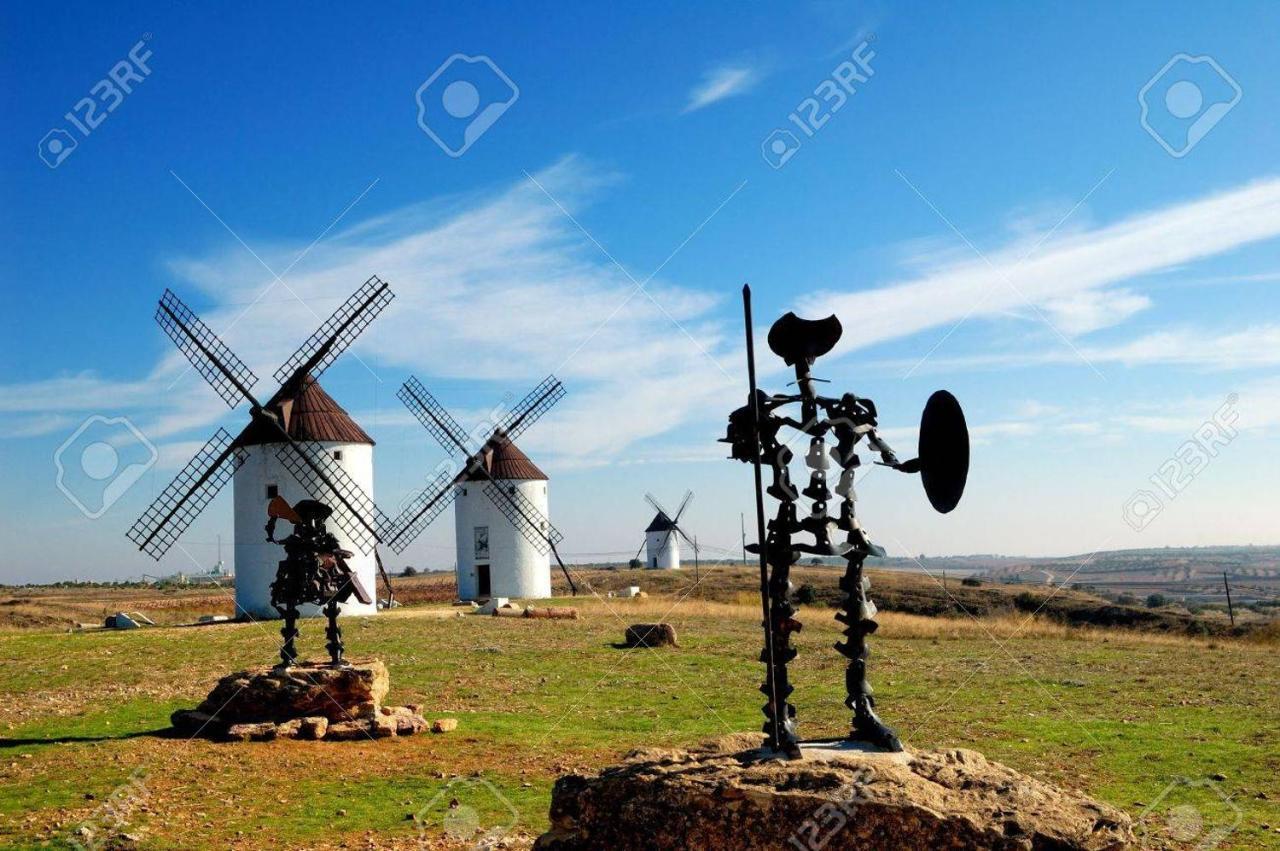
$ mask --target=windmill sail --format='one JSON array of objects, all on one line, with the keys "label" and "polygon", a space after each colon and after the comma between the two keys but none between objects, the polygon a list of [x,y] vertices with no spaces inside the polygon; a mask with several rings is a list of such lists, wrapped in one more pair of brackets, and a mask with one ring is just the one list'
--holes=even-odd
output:
[{"label": "windmill sail", "polygon": [[431,484],[418,493],[391,523],[385,542],[398,554],[402,553],[436,518],[446,508],[452,503],[457,493],[454,482],[446,472],[441,472]]},{"label": "windmill sail", "polygon": [[524,494],[514,487],[504,488],[492,481],[485,487],[485,493],[501,512],[542,555],[546,555],[552,545],[562,542],[563,536]]},{"label": "windmill sail", "polygon": [[509,437],[512,441],[525,431],[539,419],[566,394],[563,384],[553,375],[549,375],[538,385],[507,414],[502,419],[498,427]]},{"label": "windmill sail", "polygon": [[301,371],[317,378],[335,361],[394,298],[389,286],[375,275],[371,277],[308,338],[274,374],[276,381],[282,384]]},{"label": "windmill sail", "polygon": [[157,561],[166,553],[228,481],[243,461],[243,456],[232,448],[233,438],[221,427],[178,474],[128,531],[127,536],[141,549]]},{"label": "windmill sail", "polygon": [[155,317],[157,322],[191,364],[213,388],[229,407],[234,408],[250,395],[251,389],[258,379],[252,370],[231,351],[212,330],[170,290],[166,289],[159,303]]},{"label": "windmill sail", "polygon": [[416,377],[411,376],[399,390],[397,396],[448,453],[453,454],[459,451],[467,455],[471,454],[468,435],[462,427],[421,383]]}]

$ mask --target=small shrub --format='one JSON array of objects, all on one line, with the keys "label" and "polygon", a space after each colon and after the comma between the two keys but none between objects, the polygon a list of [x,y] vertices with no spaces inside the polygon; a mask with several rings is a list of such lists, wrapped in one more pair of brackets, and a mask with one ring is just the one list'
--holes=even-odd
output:
[{"label": "small shrub", "polygon": [[1040,596],[1031,592],[1025,591],[1018,594],[1014,597],[1014,604],[1020,610],[1034,612],[1040,608],[1042,602]]},{"label": "small shrub", "polygon": [[809,583],[805,583],[798,588],[795,594],[795,602],[805,605],[811,605],[818,602],[818,595],[816,587]]},{"label": "small shrub", "polygon": [[643,564],[640,559],[634,558],[628,561],[628,567],[631,569],[639,569],[643,567]]},{"label": "small shrub", "polygon": [[1137,597],[1128,593],[1122,593],[1116,598],[1116,602],[1121,605],[1137,605],[1139,601]]},{"label": "small shrub", "polygon": [[412,566],[406,566],[403,570],[401,574],[402,577],[412,577],[417,575],[418,571]]},{"label": "small shrub", "polygon": [[1154,609],[1161,608],[1169,604],[1170,600],[1162,594],[1154,593],[1147,597],[1145,603],[1148,608]]},{"label": "small shrub", "polygon": [[969,587],[980,587],[982,584],[981,580],[976,577],[968,576],[961,579],[961,585]]}]

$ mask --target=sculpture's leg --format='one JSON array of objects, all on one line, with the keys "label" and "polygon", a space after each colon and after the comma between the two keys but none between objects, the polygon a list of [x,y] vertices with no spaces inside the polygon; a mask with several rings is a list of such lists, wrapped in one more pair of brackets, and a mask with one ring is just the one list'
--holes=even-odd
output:
[{"label": "sculpture's leg", "polygon": [[326,632],[327,642],[326,647],[330,655],[332,667],[337,668],[341,667],[345,664],[343,658],[344,646],[340,627],[338,625],[338,618],[339,608],[336,600],[330,599],[325,608],[325,612],[328,622]]},{"label": "sculpture's leg", "polygon": [[[769,698],[763,710],[769,720],[763,729],[768,735],[765,746],[792,758],[800,757],[799,739],[796,730],[796,709],[788,700],[794,689],[789,680],[787,665],[798,654],[790,642],[791,634],[801,629],[801,623],[794,618],[795,610],[791,602],[791,584],[789,580],[791,550],[788,541],[779,542],[771,541],[769,545],[770,559],[770,579],[769,584],[771,623],[766,626],[771,631],[774,659],[770,667],[766,650],[760,657],[766,664],[766,681],[760,690]],[[780,740],[774,741],[772,719],[779,718]]]},{"label": "sculpture's leg", "polygon": [[867,665],[869,654],[866,637],[875,631],[878,625],[874,618],[876,609],[866,596],[869,583],[862,572],[866,553],[855,549],[847,557],[847,570],[839,585],[845,593],[842,609],[836,616],[837,620],[846,625],[844,641],[835,646],[849,661],[846,672],[847,706],[854,712],[850,736],[852,740],[869,742],[887,751],[902,751],[903,747],[894,731],[883,723],[874,710],[874,693],[867,679]]},{"label": "sculpture's leg", "polygon": [[288,668],[296,663],[296,639],[299,633],[297,626],[299,611],[295,603],[289,602],[283,612],[284,622],[281,631],[283,643],[280,653],[281,661],[277,668]]}]

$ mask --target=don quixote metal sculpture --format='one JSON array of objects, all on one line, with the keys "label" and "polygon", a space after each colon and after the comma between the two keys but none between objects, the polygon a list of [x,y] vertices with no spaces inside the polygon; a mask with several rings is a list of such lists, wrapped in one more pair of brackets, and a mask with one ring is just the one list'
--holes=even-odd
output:
[{"label": "don quixote metal sculpture", "polygon": [[[342,632],[338,624],[339,606],[353,596],[366,605],[373,603],[372,596],[345,561],[354,554],[340,547],[337,537],[326,529],[325,522],[333,513],[333,509],[324,503],[312,499],[301,500],[294,507],[278,495],[268,504],[267,541],[284,547],[286,556],[279,564],[275,580],[270,586],[271,602],[283,618],[281,660],[277,669],[286,669],[296,664],[297,623],[301,604],[319,605],[327,619],[326,645],[333,668],[344,667]],[[275,539],[275,527],[281,518],[293,524],[293,532],[283,540]]]},{"label": "don quixote metal sculpture", "polygon": [[[849,660],[846,671],[846,706],[854,713],[849,740],[866,743],[887,751],[904,750],[896,734],[876,715],[874,693],[868,681],[868,636],[877,630],[876,608],[867,595],[870,586],[863,569],[866,557],[886,554],[865,533],[855,515],[854,476],[862,462],[855,451],[860,441],[880,457],[876,463],[907,473],[920,473],[927,496],[935,509],[944,514],[955,508],[963,494],[969,466],[969,440],[964,415],[955,397],[943,390],[930,396],[921,420],[918,458],[901,462],[877,432],[877,410],[873,401],[848,393],[835,397],[818,395],[812,369],[817,358],[831,351],[842,336],[842,325],[835,315],[813,321],[788,313],[774,323],[768,335],[769,348],[795,370],[797,394],[770,394],[757,389],[750,287],[743,288],[749,387],[748,404],[730,413],[726,442],[732,446],[732,459],[754,464],[758,542],[746,548],[759,556],[766,678],[761,690],[766,696],[765,748],[792,759],[801,755],[787,666],[797,655],[790,636],[802,628],[791,600],[790,569],[802,555],[843,558],[847,565],[839,586],[845,595],[837,620],[845,625],[844,640],[835,646]],[[804,461],[810,472],[807,487],[797,492],[788,472],[793,452],[780,435],[785,427],[809,439]],[[779,503],[776,515],[766,524],[765,493]],[[780,413],[784,407],[799,403],[800,419]],[[771,468],[772,483],[764,489],[762,466]],[[833,517],[828,505],[834,496],[840,498],[838,513]],[[832,488],[827,472],[834,465],[839,474]],[[797,505],[803,497],[811,503],[803,516]],[[812,543],[795,540],[801,534],[812,536]]]}]

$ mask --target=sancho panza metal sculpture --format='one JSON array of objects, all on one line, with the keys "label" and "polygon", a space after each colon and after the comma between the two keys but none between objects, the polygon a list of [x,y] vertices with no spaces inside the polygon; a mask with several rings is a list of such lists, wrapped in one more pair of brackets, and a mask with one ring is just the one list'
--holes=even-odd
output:
[{"label": "sancho panza metal sculpture", "polygon": [[[270,587],[271,603],[283,617],[281,660],[277,668],[288,668],[296,663],[297,621],[300,615],[299,606],[310,603],[320,606],[327,618],[326,645],[333,668],[344,666],[344,646],[338,621],[339,605],[354,596],[363,604],[371,604],[372,596],[346,562],[353,554],[340,548],[338,540],[324,525],[334,511],[328,505],[312,499],[301,500],[294,507],[277,495],[268,505],[267,541],[284,546],[285,559],[279,562],[276,578]],[[281,541],[274,538],[278,519],[284,519],[294,525],[292,533]]]},{"label": "sancho panza metal sculpture", "polygon": [[[769,348],[795,370],[797,394],[767,394],[756,387],[750,286],[743,290],[750,392],[747,404],[731,413],[725,442],[731,444],[733,459],[754,464],[759,542],[747,548],[759,555],[765,647],[760,660],[766,664],[765,684],[766,748],[793,758],[801,755],[787,666],[797,655],[790,636],[802,628],[791,600],[790,568],[803,554],[844,557],[847,567],[839,585],[846,595],[836,619],[845,625],[844,640],[835,647],[850,660],[846,669],[847,705],[853,712],[850,740],[866,742],[889,751],[903,750],[897,735],[876,716],[873,692],[867,678],[867,637],[877,629],[875,605],[868,599],[869,582],[862,571],[866,557],[886,554],[864,532],[855,515],[854,476],[861,462],[855,450],[860,441],[879,456],[879,464],[907,473],[920,473],[931,505],[942,514],[954,509],[962,496],[968,472],[969,446],[965,419],[957,400],[947,391],[937,391],[928,401],[921,422],[918,457],[902,463],[877,432],[876,404],[848,392],[836,398],[817,394],[812,368],[816,359],[832,350],[843,333],[837,316],[808,321],[789,312],[774,323],[768,335]],[[810,472],[807,487],[798,492],[788,474],[793,452],[781,436],[784,426],[809,439],[804,461]],[[765,525],[764,493],[779,502],[775,516]],[[770,466],[773,480],[766,490],[763,486],[762,465]],[[799,403],[799,419],[780,413],[784,407]],[[841,498],[835,517],[828,507],[833,496]],[[797,510],[802,497],[810,502],[807,512]],[[827,473],[834,465],[837,474],[832,488]],[[812,543],[795,540],[801,534],[812,536]]]}]

